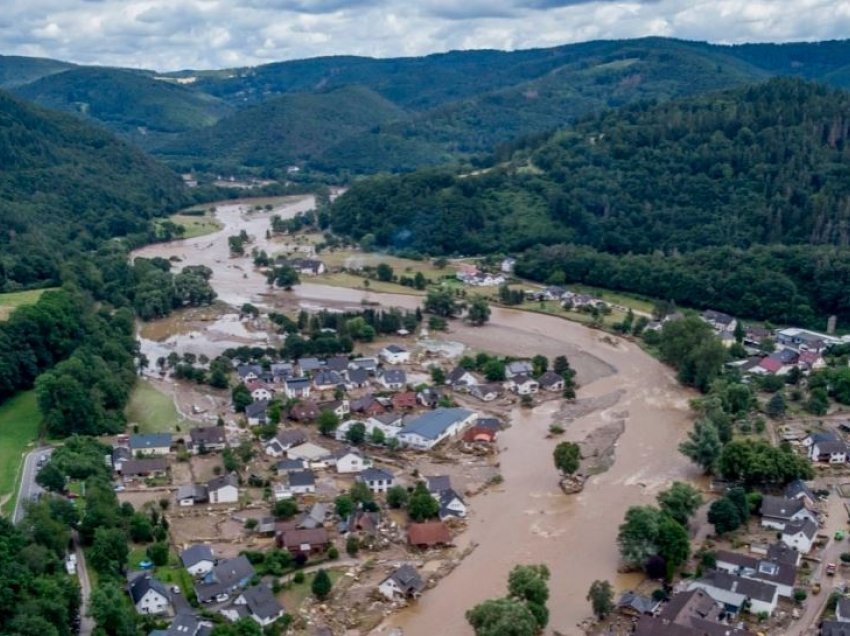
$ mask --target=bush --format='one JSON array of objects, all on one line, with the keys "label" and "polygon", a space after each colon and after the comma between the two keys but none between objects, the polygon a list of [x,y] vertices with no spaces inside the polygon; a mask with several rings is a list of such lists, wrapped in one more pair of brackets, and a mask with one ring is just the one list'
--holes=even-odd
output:
[{"label": "bush", "polygon": [[850,563],[850,552],[845,552],[840,555],[840,560],[844,563]]},{"label": "bush", "polygon": [[293,578],[293,582],[297,584],[303,584],[305,580],[305,576],[303,571],[299,571],[297,572],[296,572]]},{"label": "bush", "polygon": [[807,597],[807,591],[801,588],[796,588],[793,593],[793,598],[795,602],[799,604],[803,602]]},{"label": "bush", "polygon": [[332,560],[335,560],[339,558],[339,551],[336,546],[332,546],[328,549],[327,554],[328,558]]}]

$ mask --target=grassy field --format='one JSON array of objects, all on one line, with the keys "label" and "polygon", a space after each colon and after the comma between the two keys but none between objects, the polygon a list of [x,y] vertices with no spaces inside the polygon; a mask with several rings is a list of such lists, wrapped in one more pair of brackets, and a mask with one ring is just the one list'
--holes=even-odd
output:
[{"label": "grassy field", "polygon": [[139,433],[176,432],[178,425],[183,425],[185,420],[177,411],[171,397],[161,392],[146,380],[139,380],[136,384],[126,411],[128,422],[132,425],[139,425]]},{"label": "grassy field", "polygon": [[4,502],[0,510],[10,510],[13,501],[20,475],[24,451],[38,436],[41,417],[37,406],[35,390],[31,390],[17,395],[0,406],[0,502]]},{"label": "grassy field", "polygon": [[177,213],[169,217],[170,221],[186,229],[183,238],[189,239],[213,233],[221,229],[222,225],[216,220],[209,216],[198,216],[182,214]]},{"label": "grassy field", "polygon": [[45,289],[31,290],[13,292],[0,294],[0,321],[6,320],[13,310],[20,306],[32,304],[36,303],[42,294],[49,289],[56,289],[54,288],[49,288]]}]

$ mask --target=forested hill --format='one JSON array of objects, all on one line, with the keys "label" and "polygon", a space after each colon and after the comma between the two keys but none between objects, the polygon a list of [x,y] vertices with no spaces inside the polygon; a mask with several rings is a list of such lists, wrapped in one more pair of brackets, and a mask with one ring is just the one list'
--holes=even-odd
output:
[{"label": "forested hill", "polygon": [[65,256],[77,250],[94,248],[105,238],[148,231],[148,220],[180,206],[184,199],[182,182],[177,175],[109,133],[71,116],[45,110],[25,103],[0,91],[0,254],[0,290],[56,282]]},{"label": "forested hill", "polygon": [[48,75],[75,67],[69,63],[47,58],[42,58],[0,55],[0,88],[6,89],[30,83]]},{"label": "forested hill", "polygon": [[423,171],[400,177],[380,177],[355,184],[333,207],[334,230],[359,238],[372,233],[378,245],[442,254],[515,251],[537,243],[574,242],[614,253],[690,250],[706,246],[748,246],[755,243],[850,244],[850,94],[798,80],[781,79],[748,88],[650,106],[636,105],[586,120],[561,132],[529,151],[521,151],[512,161],[479,175],[456,175],[447,170]]}]

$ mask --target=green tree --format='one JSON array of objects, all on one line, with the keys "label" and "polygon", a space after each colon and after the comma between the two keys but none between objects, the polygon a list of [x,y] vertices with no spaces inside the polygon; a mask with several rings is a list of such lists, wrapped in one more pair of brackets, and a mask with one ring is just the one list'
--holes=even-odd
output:
[{"label": "green tree", "polygon": [[770,417],[774,419],[780,419],[784,417],[786,410],[786,401],[783,392],[779,391],[774,393],[765,405],[765,413]]},{"label": "green tree", "polygon": [[542,565],[516,565],[509,574],[508,583],[508,592],[510,597],[523,601],[535,617],[538,627],[542,630],[548,623],[549,613],[546,606],[549,596],[548,582],[550,575],[548,568]]},{"label": "green tree", "polygon": [[658,510],[650,506],[632,506],[627,510],[623,524],[620,525],[617,540],[621,555],[625,563],[632,567],[642,567],[648,558],[658,553],[657,542],[658,532],[661,515]]},{"label": "green tree", "polygon": [[232,389],[232,402],[236,412],[244,413],[246,407],[252,403],[253,399],[250,392],[244,384],[241,383]]},{"label": "green tree", "polygon": [[432,381],[435,385],[441,385],[445,384],[446,380],[446,375],[444,370],[440,367],[436,366],[432,366],[430,369],[430,373]]},{"label": "green tree", "polygon": [[253,618],[249,617],[244,617],[233,623],[220,623],[215,625],[211,632],[211,636],[263,636],[263,630]]},{"label": "green tree", "polygon": [[678,522],[668,515],[661,513],[658,528],[656,542],[659,555],[665,560],[668,570],[668,578],[672,577],[673,572],[689,558],[690,550],[690,543],[687,530]]},{"label": "green tree", "polygon": [[574,474],[580,466],[581,454],[579,445],[575,443],[566,441],[560,443],[555,447],[553,455],[556,468],[563,474],[568,475]]},{"label": "green tree", "polygon": [[129,552],[127,542],[128,538],[123,531],[117,528],[100,527],[95,530],[93,542],[89,552],[89,560],[96,571],[102,574],[120,575],[126,565]]},{"label": "green tree", "polygon": [[331,579],[326,570],[320,569],[315,575],[311,585],[311,591],[316,598],[323,601],[329,597],[333,584]]},{"label": "green tree", "polygon": [[449,288],[441,288],[428,290],[423,306],[424,311],[441,317],[448,318],[454,317],[460,310],[453,291]]},{"label": "green tree", "polygon": [[36,483],[45,489],[53,492],[60,493],[64,492],[66,483],[66,479],[65,475],[52,460],[39,470],[36,476]]},{"label": "green tree", "polygon": [[358,554],[360,547],[360,543],[358,539],[355,535],[351,534],[346,538],[346,551],[349,556],[354,557]]},{"label": "green tree", "polygon": [[819,387],[810,390],[809,398],[806,402],[805,407],[808,412],[815,415],[824,415],[827,413],[829,406],[829,401],[826,389]]},{"label": "green tree", "polygon": [[130,538],[133,542],[140,543],[146,543],[153,540],[153,526],[149,517],[145,513],[137,512],[130,518],[129,529]]},{"label": "green tree", "polygon": [[278,519],[288,520],[293,518],[299,511],[296,501],[292,499],[282,499],[275,502],[273,509],[274,516]]},{"label": "green tree", "polygon": [[736,529],[741,525],[740,511],[734,503],[726,497],[723,497],[714,501],[709,508],[708,515],[708,521],[714,525],[716,534],[721,535]]},{"label": "green tree", "polygon": [[657,499],[660,509],[680,524],[686,527],[690,519],[702,504],[703,500],[699,491],[689,484],[676,481],[666,490],[658,494]]},{"label": "green tree", "polygon": [[321,434],[327,436],[332,436],[334,432],[339,425],[340,421],[336,413],[330,410],[323,410],[319,415],[317,422],[318,429]]},{"label": "green tree", "polygon": [[614,591],[610,583],[606,580],[595,580],[591,585],[587,595],[587,599],[591,604],[594,615],[600,620],[605,618],[614,611],[615,607],[614,602]]},{"label": "green tree", "polygon": [[482,370],[488,382],[498,382],[504,380],[506,371],[505,367],[505,363],[501,360],[493,358],[487,361]]},{"label": "green tree", "polygon": [[720,440],[717,429],[713,423],[706,419],[699,419],[694,424],[693,430],[688,433],[688,439],[680,444],[679,450],[703,469],[706,474],[711,474],[716,470],[718,461],[723,450],[723,446]]},{"label": "green tree", "polygon": [[342,519],[345,519],[353,513],[355,507],[355,503],[349,495],[340,495],[335,498],[334,502],[336,514]]},{"label": "green tree", "polygon": [[534,636],[539,633],[540,629],[537,619],[526,604],[514,599],[505,598],[484,601],[465,613],[467,620],[473,628],[476,636]]},{"label": "green tree", "polygon": [[437,517],[440,509],[440,504],[428,491],[423,482],[419,482],[410,496],[408,502],[408,514],[412,520],[418,522]]},{"label": "green tree", "polygon": [[99,632],[111,636],[136,636],[135,619],[134,612],[128,611],[125,592],[116,583],[109,579],[100,580],[92,592],[89,611],[97,626]]},{"label": "green tree", "polygon": [[472,325],[480,326],[489,321],[491,312],[489,304],[485,298],[479,296],[474,298],[473,299],[468,307],[467,318]]},{"label": "green tree", "polygon": [[366,428],[364,424],[360,422],[354,424],[346,431],[345,436],[347,442],[356,446],[362,445],[365,441],[366,437]]},{"label": "green tree", "polygon": [[163,542],[158,542],[150,545],[146,551],[148,557],[155,566],[164,566],[168,564],[169,551],[168,544]]},{"label": "green tree", "polygon": [[394,272],[392,267],[386,263],[382,262],[377,265],[376,270],[376,275],[379,281],[386,282],[390,282],[393,280]]},{"label": "green tree", "polygon": [[390,508],[398,509],[404,507],[408,501],[408,492],[403,486],[395,485],[388,489],[386,496],[387,503]]}]

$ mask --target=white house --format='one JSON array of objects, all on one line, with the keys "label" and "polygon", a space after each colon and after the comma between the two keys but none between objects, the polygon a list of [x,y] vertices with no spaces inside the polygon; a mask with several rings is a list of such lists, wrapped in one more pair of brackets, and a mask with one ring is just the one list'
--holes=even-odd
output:
[{"label": "white house", "polygon": [[260,382],[254,381],[246,385],[254,401],[265,401],[267,402],[273,399],[274,395],[274,389]]},{"label": "white house", "polygon": [[449,488],[441,491],[433,496],[440,504],[439,519],[443,521],[449,518],[465,518],[467,515],[467,507],[463,499],[453,489]]},{"label": "white house", "polygon": [[336,463],[336,469],[338,473],[343,474],[359,473],[372,466],[372,462],[355,449],[347,449],[340,452],[335,455]]},{"label": "white house", "polygon": [[148,573],[142,573],[131,580],[128,585],[128,591],[136,610],[139,614],[156,615],[164,614],[170,612],[170,598],[168,590],[163,584]]},{"label": "white house", "polygon": [[221,611],[229,620],[236,622],[240,618],[242,613],[238,608],[245,608],[249,616],[262,627],[270,625],[283,616],[285,612],[283,606],[281,606],[268,586],[264,584],[260,584],[246,588],[235,600],[232,607]]},{"label": "white house", "polygon": [[524,375],[519,375],[511,378],[507,381],[508,387],[518,395],[532,395],[538,393],[540,386],[538,382],[532,378]]},{"label": "white house", "polygon": [[795,498],[791,499],[784,497],[769,495],[765,495],[762,500],[761,509],[761,527],[782,530],[789,523],[796,522],[808,519],[817,523],[817,516],[807,508],[804,498]]},{"label": "white house", "polygon": [[691,582],[688,586],[688,590],[702,589],[715,600],[729,607],[739,610],[748,600],[750,604],[750,613],[757,614],[765,612],[770,616],[776,608],[779,596],[777,587],[772,584],[745,578],[717,570],[707,572],[702,578]]},{"label": "white house", "polygon": [[782,531],[780,539],[784,544],[795,549],[802,554],[809,554],[815,541],[818,528],[818,524],[809,519],[787,523]]},{"label": "white house", "polygon": [[371,492],[378,493],[386,492],[393,484],[394,478],[393,473],[374,467],[370,467],[360,473],[357,477],[357,481],[365,484]]},{"label": "white house", "polygon": [[270,456],[275,458],[279,458],[284,456],[291,447],[305,443],[307,439],[306,433],[299,429],[292,428],[279,431],[276,436],[267,441],[264,446],[265,453]]},{"label": "white house", "polygon": [[847,463],[848,451],[847,443],[839,440],[831,441],[816,441],[810,448],[810,452],[809,456],[812,461],[833,464],[842,464]]},{"label": "white house", "polygon": [[227,474],[214,478],[207,483],[207,488],[209,495],[209,501],[211,504],[232,503],[238,502],[239,496],[238,481],[235,475],[231,474]]},{"label": "white house", "polygon": [[507,363],[505,370],[505,374],[508,379],[522,375],[531,375],[534,370],[533,364],[527,360],[517,360]]},{"label": "white house", "polygon": [[209,497],[207,487],[202,484],[186,484],[178,487],[176,498],[179,506],[186,507],[209,502]]},{"label": "white house", "polygon": [[312,443],[308,442],[291,448],[287,452],[287,457],[290,459],[302,460],[307,461],[311,468],[327,468],[328,462],[332,457],[332,453],[328,449]]},{"label": "white house", "polygon": [[476,420],[477,414],[472,411],[461,408],[440,408],[424,413],[410,422],[398,432],[397,437],[402,444],[418,450],[429,450],[441,441],[457,434]]},{"label": "white house", "polygon": [[184,550],[180,555],[181,561],[188,572],[194,577],[199,578],[211,572],[215,564],[215,559],[212,550],[208,545],[200,544],[196,544]]},{"label": "white house", "polygon": [[269,402],[264,400],[254,402],[246,406],[245,411],[246,420],[250,426],[256,426],[268,424],[268,410]]},{"label": "white house", "polygon": [[303,470],[288,473],[289,485],[289,491],[293,494],[300,495],[314,493],[316,492],[315,474],[310,470]]},{"label": "white house", "polygon": [[719,549],[716,553],[716,569],[749,579],[757,580],[776,585],[780,597],[792,599],[796,576],[796,566],[790,563],[785,563],[768,559],[761,559],[748,555]]},{"label": "white house", "polygon": [[287,398],[292,399],[310,397],[312,384],[310,378],[289,378],[284,385],[284,391]]},{"label": "white house", "polygon": [[404,388],[407,381],[405,371],[400,369],[384,368],[378,373],[378,382],[387,389],[394,390],[398,390]]},{"label": "white house", "polygon": [[379,353],[379,357],[388,364],[394,365],[408,363],[411,358],[411,352],[402,346],[395,344],[390,344],[383,348]]},{"label": "white house", "polygon": [[379,584],[378,589],[381,594],[386,598],[391,601],[399,599],[414,598],[418,597],[425,588],[425,583],[412,565],[404,564],[393,572]]},{"label": "white house", "polygon": [[165,455],[169,453],[172,442],[172,438],[171,434],[165,433],[159,433],[155,434],[134,434],[130,436],[129,446],[131,452],[134,456],[140,453],[146,455]]},{"label": "white house", "polygon": [[462,367],[455,367],[446,377],[446,384],[457,390],[464,389],[479,383],[478,378],[470,372]]}]

